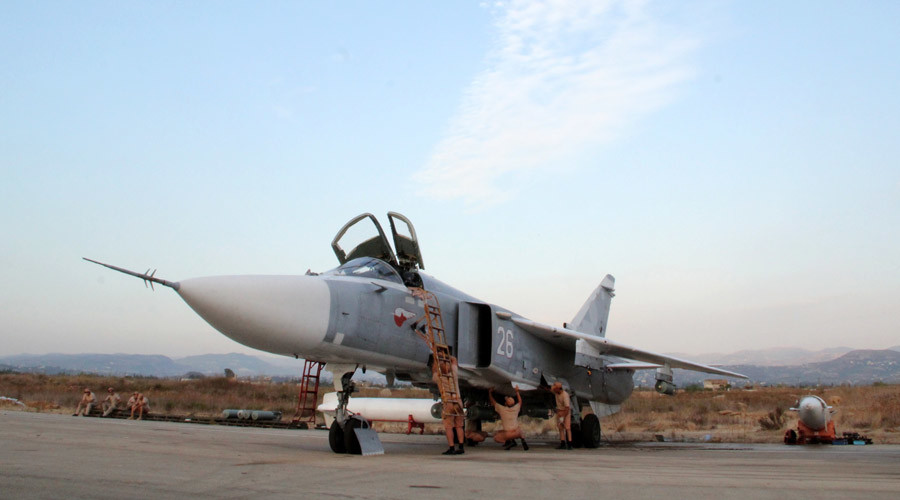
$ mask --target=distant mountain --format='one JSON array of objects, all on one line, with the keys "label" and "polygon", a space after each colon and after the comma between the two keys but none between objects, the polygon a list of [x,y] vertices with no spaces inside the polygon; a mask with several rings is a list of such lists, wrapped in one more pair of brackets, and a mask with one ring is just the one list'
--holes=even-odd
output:
[{"label": "distant mountain", "polygon": [[[900,383],[900,351],[889,349],[883,350],[853,350],[833,360],[787,366],[731,365],[722,365],[722,368],[747,375],[750,383],[797,385],[837,385],[847,383],[857,385],[877,382]],[[675,369],[675,384],[681,387],[699,383],[706,379],[722,377],[713,375]],[[635,380],[641,385],[648,386],[654,383],[656,374],[651,370],[636,373]],[[735,385],[743,385],[748,382],[735,380]]]},{"label": "distant mountain", "polygon": [[[678,356],[718,366],[748,375],[752,383],[779,384],[869,384],[876,381],[900,383],[900,346],[883,350],[851,350],[835,357],[833,354],[848,349],[843,347],[813,351],[789,348],[739,352],[717,358],[709,359],[687,355]],[[228,367],[240,377],[265,376],[284,378],[300,378],[304,361],[286,357],[264,357],[232,353],[228,354],[208,354],[174,359],[160,355],[114,354],[54,354],[36,355],[28,354],[0,357],[0,370],[8,370],[45,373],[94,373],[108,375],[133,375],[167,377],[180,377],[192,371],[220,377]],[[681,387],[719,376],[675,369],[675,383]],[[644,370],[635,373],[635,380],[639,385],[652,386],[655,382],[654,370]],[[383,383],[384,377],[369,370],[367,374],[357,373],[355,380]],[[787,365],[775,364],[779,359],[796,359],[795,363]],[[322,383],[331,383],[331,375],[327,372],[322,372]],[[723,362],[723,360],[762,360],[755,362]],[[744,381],[735,381],[735,385],[744,385]],[[824,358],[829,359],[820,361],[804,361]]]},{"label": "distant mountain", "polygon": [[109,375],[126,375],[173,376],[180,375],[188,371],[168,357],[160,355],[110,354],[49,354],[39,355],[24,354],[0,358],[0,363],[9,365],[19,370],[47,373],[95,373]]},{"label": "distant mountain", "polygon": [[206,374],[213,374],[220,375],[224,373],[225,368],[229,368],[239,377],[263,375],[274,376],[291,376],[300,377],[302,370],[303,362],[292,358],[284,358],[290,362],[290,366],[279,364],[250,355],[235,353],[228,354],[210,354],[190,356],[182,358],[176,358],[175,362],[186,371],[194,371]]},{"label": "distant mountain", "polygon": [[[229,368],[239,377],[268,376],[284,379],[301,377],[304,360],[285,357],[261,357],[236,353],[228,354],[206,354],[173,359],[162,355],[114,354],[46,354],[42,355],[24,354],[12,356],[0,357],[0,370],[54,374],[94,373],[104,375],[126,375],[168,377],[180,377],[192,372],[212,376],[223,376],[225,368]],[[385,376],[371,371],[364,374],[359,370],[353,379],[373,383],[385,383]],[[332,383],[332,375],[324,370],[321,374],[321,383],[328,384]]]},{"label": "distant mountain", "polygon": [[800,348],[782,347],[756,350],[743,350],[728,354],[718,353],[709,353],[697,355],[678,353],[670,353],[675,357],[679,357],[706,364],[721,365],[746,365],[769,366],[788,366],[827,361],[835,359],[853,350],[849,347],[841,347],[829,348],[816,351]]},{"label": "distant mountain", "polygon": [[167,377],[180,376],[190,372],[197,372],[208,375],[222,375],[225,368],[229,368],[239,376],[300,376],[302,368],[302,361],[292,359],[293,367],[279,363],[270,363],[261,358],[243,354],[232,353],[230,354],[212,354],[173,359],[160,355],[110,354],[53,354],[37,355],[25,354],[13,356],[0,357],[0,364],[9,366],[16,370],[47,373],[94,373],[108,375],[133,375]]}]

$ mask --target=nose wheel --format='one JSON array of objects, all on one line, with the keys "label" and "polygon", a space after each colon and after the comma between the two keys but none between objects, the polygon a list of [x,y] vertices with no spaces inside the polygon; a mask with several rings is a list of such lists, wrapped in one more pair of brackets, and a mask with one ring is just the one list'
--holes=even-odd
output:
[{"label": "nose wheel", "polygon": [[[347,409],[351,394],[357,390],[351,379],[354,372],[347,372],[340,379],[340,391],[338,391],[338,405],[335,411],[335,418],[329,429],[329,446],[334,453],[342,453],[361,455],[383,454],[384,451],[374,431],[367,420],[361,416],[353,414]],[[360,437],[364,438],[362,443]]]},{"label": "nose wheel", "polygon": [[331,450],[335,453],[343,454],[347,452],[344,437],[344,431],[336,419],[332,424],[329,430],[329,443]]},{"label": "nose wheel", "polygon": [[[356,391],[355,384],[351,381],[354,372],[346,372],[341,376],[340,383],[340,389],[337,394],[338,398],[338,405],[335,411],[335,419],[329,429],[329,444],[333,452],[338,453],[346,453],[355,448],[351,446],[348,451],[348,441],[352,441],[355,435],[348,423],[353,421],[347,409],[351,394]],[[355,449],[359,449],[359,445],[357,440]]]}]

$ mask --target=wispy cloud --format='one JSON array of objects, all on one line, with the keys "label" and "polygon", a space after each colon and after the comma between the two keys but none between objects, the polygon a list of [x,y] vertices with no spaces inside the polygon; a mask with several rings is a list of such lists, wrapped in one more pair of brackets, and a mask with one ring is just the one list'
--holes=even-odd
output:
[{"label": "wispy cloud", "polygon": [[687,57],[697,45],[695,40],[666,26],[653,3],[629,1],[558,1],[534,3],[516,1],[500,5],[496,25],[496,42],[486,60],[486,68],[469,85],[442,141],[438,143],[427,165],[415,177],[429,195],[447,199],[463,199],[470,207],[495,203],[511,196],[509,189],[498,189],[498,185],[521,173],[550,167],[561,152],[574,153],[592,145],[608,142],[630,121],[657,109],[671,98],[674,86],[692,76]]}]

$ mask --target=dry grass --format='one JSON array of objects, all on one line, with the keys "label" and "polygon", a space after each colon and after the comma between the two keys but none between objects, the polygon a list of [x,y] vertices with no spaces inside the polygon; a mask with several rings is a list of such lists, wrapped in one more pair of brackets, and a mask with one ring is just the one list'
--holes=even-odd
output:
[{"label": "dry grass", "polygon": [[838,411],[833,415],[837,432],[854,431],[869,435],[877,443],[900,444],[900,385],[881,385],[874,386],[824,388],[820,389],[770,388],[751,390],[680,392],[671,397],[658,394],[653,391],[636,391],[623,406],[623,411],[603,419],[602,424],[608,438],[615,440],[651,440],[660,434],[671,440],[707,440],[715,442],[781,442],[785,429],[797,426],[797,413],[786,411],[802,396],[811,394],[820,396]]},{"label": "dry grass", "polygon": [[[181,415],[200,418],[217,417],[226,408],[280,411],[287,420],[295,414],[299,387],[294,383],[276,383],[261,381],[228,379],[220,377],[191,380],[162,379],[147,377],[111,377],[91,375],[55,375],[4,373],[0,375],[0,395],[15,398],[26,404],[27,411],[66,413],[74,411],[85,387],[91,388],[100,402],[106,397],[106,387],[114,387],[125,401],[135,391],[146,394],[153,412]],[[429,391],[420,389],[386,390],[381,387],[360,386],[359,397],[392,397],[425,398],[430,397]],[[317,405],[321,403],[324,393],[335,390],[330,386],[320,388]],[[7,409],[22,409],[22,407],[9,402],[0,402],[1,407]]]},{"label": "dry grass", "polygon": [[[787,411],[802,395],[817,394],[838,410],[834,417],[838,432],[854,431],[869,435],[875,442],[900,444],[900,384],[860,387],[839,387],[810,390],[794,388],[768,388],[753,390],[679,392],[674,396],[664,396],[652,391],[639,390],[623,405],[622,412],[602,419],[605,437],[611,441],[654,440],[657,434],[673,440],[707,440],[717,442],[781,442],[785,429],[796,425],[796,414]],[[66,413],[73,411],[84,387],[91,387],[99,399],[105,398],[105,387],[113,386],[126,399],[134,390],[148,395],[153,411],[201,418],[218,416],[226,408],[264,409],[282,412],[287,420],[293,416],[297,402],[297,385],[217,378],[188,381],[135,377],[74,376],[6,373],[0,375],[0,395],[18,399],[26,404],[26,408],[7,402],[0,402],[0,408],[27,411]],[[361,386],[358,397],[390,397],[431,398],[430,392],[422,389],[389,389]],[[529,436],[555,436],[556,430],[552,421],[522,417],[523,428]],[[406,432],[406,423],[376,423],[376,429],[383,432]],[[783,426],[779,427],[774,420],[765,430],[760,422],[771,420],[779,411],[783,412]],[[427,425],[426,433],[442,433],[441,425]],[[497,424],[485,422],[484,430],[492,433]],[[320,390],[319,403],[324,393],[334,390],[330,385]]]}]

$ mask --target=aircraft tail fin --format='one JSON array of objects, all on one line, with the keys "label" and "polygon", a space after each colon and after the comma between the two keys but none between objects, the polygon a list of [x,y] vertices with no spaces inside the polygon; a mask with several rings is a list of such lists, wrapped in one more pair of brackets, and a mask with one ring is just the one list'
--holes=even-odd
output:
[{"label": "aircraft tail fin", "polygon": [[570,323],[566,324],[566,327],[580,332],[601,337],[605,337],[607,324],[611,301],[615,294],[614,292],[615,278],[611,275],[606,275],[599,286],[595,289],[591,295],[578,312]]}]

